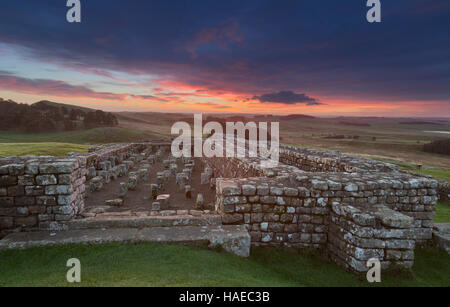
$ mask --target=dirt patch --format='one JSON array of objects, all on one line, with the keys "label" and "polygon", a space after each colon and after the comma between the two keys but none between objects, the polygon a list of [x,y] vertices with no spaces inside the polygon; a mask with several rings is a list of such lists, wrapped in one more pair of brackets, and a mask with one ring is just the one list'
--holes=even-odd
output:
[{"label": "dirt patch", "polygon": [[[199,159],[195,159],[195,165],[190,182],[192,189],[192,199],[186,199],[184,192],[179,189],[175,177],[171,177],[164,185],[163,190],[158,194],[170,194],[169,209],[178,210],[185,210],[194,209],[198,192],[204,195],[205,209],[213,210],[215,206],[207,204],[214,204],[215,200],[215,189],[211,189],[209,185],[201,185],[201,174],[204,169],[204,163]],[[134,209],[135,210],[139,209],[150,210],[153,201],[150,196],[150,185],[156,182],[156,176],[157,172],[163,171],[164,167],[162,162],[158,162],[152,166],[149,182],[140,182],[135,191],[129,190],[124,200],[124,206],[117,209],[118,211]],[[89,193],[85,201],[85,206],[88,207],[104,205],[106,200],[114,199],[119,197],[119,186],[121,182],[128,183],[128,175],[127,175],[104,185],[101,191]],[[179,172],[185,167],[179,158],[177,162]],[[136,172],[139,168],[139,164],[129,171]]]}]

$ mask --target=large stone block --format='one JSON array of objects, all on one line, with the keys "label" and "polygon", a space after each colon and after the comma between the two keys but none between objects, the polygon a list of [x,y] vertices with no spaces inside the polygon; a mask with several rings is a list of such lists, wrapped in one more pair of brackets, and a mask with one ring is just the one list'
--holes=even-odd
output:
[{"label": "large stone block", "polygon": [[75,168],[77,163],[74,161],[68,161],[64,162],[59,162],[43,163],[39,165],[39,172],[42,174],[54,174],[67,173],[71,173]]},{"label": "large stone block", "polygon": [[36,176],[36,181],[37,185],[55,185],[59,182],[57,182],[57,178],[55,175],[51,174],[52,175],[40,175]]}]

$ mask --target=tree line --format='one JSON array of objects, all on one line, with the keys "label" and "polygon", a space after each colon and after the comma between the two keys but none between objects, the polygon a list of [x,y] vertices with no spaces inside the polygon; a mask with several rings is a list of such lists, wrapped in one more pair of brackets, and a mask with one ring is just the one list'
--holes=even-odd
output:
[{"label": "tree line", "polygon": [[442,140],[436,140],[430,143],[426,144],[424,144],[423,150],[426,152],[442,154],[450,155],[450,139],[446,139]]},{"label": "tree line", "polygon": [[91,128],[103,126],[116,126],[118,123],[116,116],[110,113],[99,110],[94,110],[90,111],[63,106],[50,105],[44,102],[39,102],[31,105],[18,103],[11,100],[4,100],[0,97],[0,130],[16,130],[26,132],[47,132],[65,130],[65,131],[87,128]]}]

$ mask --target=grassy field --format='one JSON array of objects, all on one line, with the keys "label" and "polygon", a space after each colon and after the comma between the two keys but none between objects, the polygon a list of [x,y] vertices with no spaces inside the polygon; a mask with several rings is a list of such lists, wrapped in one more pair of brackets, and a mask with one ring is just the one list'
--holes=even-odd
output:
[{"label": "grassy field", "polygon": [[434,168],[426,166],[423,166],[423,167],[419,169],[416,165],[404,162],[397,161],[392,159],[381,158],[375,157],[370,157],[369,155],[369,158],[380,161],[385,162],[386,162],[398,165],[400,169],[432,176],[437,179],[443,180],[450,181],[450,167],[449,169],[445,168]]},{"label": "grassy field", "polygon": [[96,144],[101,143],[124,142],[141,141],[156,138],[156,135],[153,133],[117,127],[103,127],[101,128],[51,133],[44,133],[32,134],[8,132],[0,132],[0,143],[27,143],[50,142],[62,142],[78,144]]},{"label": "grassy field", "polygon": [[[31,249],[23,251],[8,251],[0,252],[0,286],[71,286],[65,279],[67,270],[66,261],[70,258],[78,258],[81,263],[81,286],[371,286],[363,277],[358,277],[348,273],[330,261],[320,259],[312,254],[313,252],[302,254],[292,250],[286,251],[270,248],[253,248],[251,258],[245,259],[226,253],[207,249],[201,246],[184,246],[149,243],[134,245],[112,244],[94,246],[74,245]],[[411,271],[396,272],[385,272],[382,276],[382,282],[376,286],[450,286],[450,256],[444,252],[420,248],[416,253],[415,265]]]},{"label": "grassy field", "polygon": [[87,152],[90,145],[84,145],[68,143],[50,142],[43,142],[39,143],[0,143],[0,156],[9,156],[36,155],[64,156],[70,152],[79,152],[83,153]]},{"label": "grassy field", "polygon": [[0,156],[23,155],[44,155],[63,156],[70,152],[86,152],[90,144],[97,144],[119,142],[124,142],[143,141],[160,138],[158,135],[150,132],[140,131],[117,127],[111,128],[99,128],[84,130],[65,132],[30,134],[7,132],[0,132]]}]

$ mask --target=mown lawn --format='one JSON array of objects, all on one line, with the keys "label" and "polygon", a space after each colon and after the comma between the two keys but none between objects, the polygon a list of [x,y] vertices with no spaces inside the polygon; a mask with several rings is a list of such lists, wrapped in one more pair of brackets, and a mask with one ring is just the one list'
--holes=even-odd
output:
[{"label": "mown lawn", "polygon": [[[251,257],[246,259],[200,246],[187,246],[146,243],[134,245],[112,243],[103,245],[88,246],[82,245],[68,245],[56,247],[37,248],[21,251],[16,250],[0,252],[0,286],[71,286],[66,281],[66,263],[69,258],[78,258],[81,263],[81,286],[367,286],[371,285],[365,279],[348,273],[333,263],[319,258],[309,253],[300,255],[292,250],[284,251],[272,248],[253,248]],[[386,272],[382,274],[381,286],[450,286],[450,256],[443,252],[429,249],[418,249],[415,264],[411,271],[398,273]]]}]

